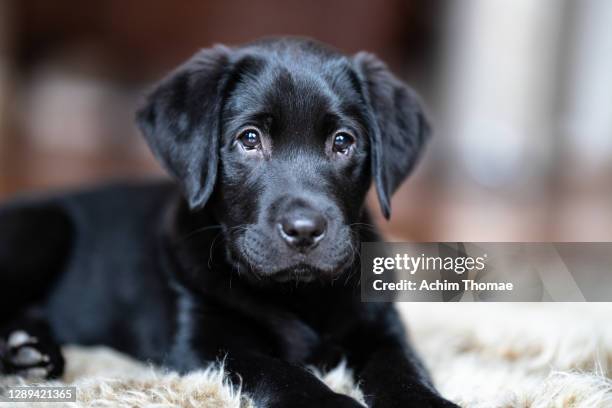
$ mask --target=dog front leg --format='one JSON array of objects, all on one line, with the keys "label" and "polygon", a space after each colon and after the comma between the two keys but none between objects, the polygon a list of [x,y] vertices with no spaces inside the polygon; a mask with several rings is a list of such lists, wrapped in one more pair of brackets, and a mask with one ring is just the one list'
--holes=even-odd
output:
[{"label": "dog front leg", "polygon": [[240,381],[243,387],[252,398],[262,406],[284,408],[288,407],[297,408],[333,408],[364,408],[361,404],[349,397],[334,392],[305,368],[281,360],[258,354],[235,354],[229,353],[225,359],[225,368],[230,374],[234,382]]},{"label": "dog front leg", "polygon": [[369,355],[363,367],[360,371],[358,377],[369,407],[374,408],[390,408],[394,407],[401,408],[411,407],[428,408],[457,408],[457,406],[441,397],[433,385],[427,372],[418,358],[409,346],[398,343],[392,343],[381,346]]}]

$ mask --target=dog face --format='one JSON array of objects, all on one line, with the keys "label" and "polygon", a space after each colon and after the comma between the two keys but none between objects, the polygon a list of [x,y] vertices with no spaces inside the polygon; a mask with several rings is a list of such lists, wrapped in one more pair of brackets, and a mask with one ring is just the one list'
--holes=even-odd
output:
[{"label": "dog face", "polygon": [[218,47],[200,52],[158,85],[138,115],[138,121],[153,151],[182,186],[192,209],[212,211],[223,228],[230,258],[239,269],[278,281],[332,279],[353,263],[357,241],[351,227],[361,220],[366,194],[374,178],[384,216],[390,215],[390,196],[414,165],[428,130],[420,105],[412,92],[392,75],[378,59],[364,52],[349,58],[310,40],[280,39],[259,42],[239,48]]}]

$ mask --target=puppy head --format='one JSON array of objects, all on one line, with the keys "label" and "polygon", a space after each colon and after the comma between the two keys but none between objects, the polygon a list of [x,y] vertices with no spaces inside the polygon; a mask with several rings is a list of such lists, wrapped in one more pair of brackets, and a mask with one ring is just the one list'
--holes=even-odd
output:
[{"label": "puppy head", "polygon": [[357,240],[350,228],[360,221],[367,191],[374,178],[384,216],[390,216],[390,197],[415,163],[428,131],[420,105],[412,91],[390,73],[383,63],[371,55],[362,53],[350,58],[312,41],[292,39],[262,41],[238,48],[217,47],[201,51],[159,84],[138,114],[138,122],[154,153],[181,185],[191,209],[212,211],[223,228],[232,262],[259,278],[268,276],[275,281],[332,279],[353,263]]}]

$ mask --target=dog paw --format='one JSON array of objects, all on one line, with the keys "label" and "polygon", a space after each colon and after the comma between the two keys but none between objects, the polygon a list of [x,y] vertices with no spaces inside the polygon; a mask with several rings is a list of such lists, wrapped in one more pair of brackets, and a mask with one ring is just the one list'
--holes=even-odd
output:
[{"label": "dog paw", "polygon": [[35,335],[24,330],[15,330],[10,332],[0,340],[0,368],[6,374],[12,374],[20,376],[30,380],[46,379],[59,377],[62,373],[64,364],[63,358],[58,346]]}]

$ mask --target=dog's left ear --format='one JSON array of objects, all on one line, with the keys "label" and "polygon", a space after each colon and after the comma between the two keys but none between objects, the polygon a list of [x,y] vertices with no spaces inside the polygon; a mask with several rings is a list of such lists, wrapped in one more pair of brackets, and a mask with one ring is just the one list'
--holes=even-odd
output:
[{"label": "dog's left ear", "polygon": [[388,220],[391,210],[390,198],[414,166],[430,133],[430,128],[421,103],[415,92],[392,74],[383,62],[370,53],[360,52],[352,58],[362,86],[361,90],[368,108],[369,120],[369,134],[371,149],[372,174],[375,182],[382,212]]},{"label": "dog's left ear", "polygon": [[204,206],[214,188],[217,173],[220,135],[220,117],[224,87],[228,74],[230,49],[223,46],[218,46],[197,52],[193,57],[160,82],[149,95],[144,105],[137,113],[137,122],[149,145],[157,158],[171,175],[179,182],[192,209],[198,209]]}]

